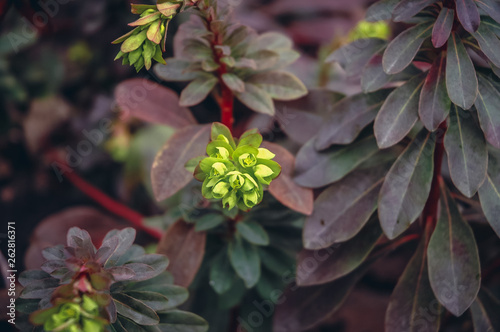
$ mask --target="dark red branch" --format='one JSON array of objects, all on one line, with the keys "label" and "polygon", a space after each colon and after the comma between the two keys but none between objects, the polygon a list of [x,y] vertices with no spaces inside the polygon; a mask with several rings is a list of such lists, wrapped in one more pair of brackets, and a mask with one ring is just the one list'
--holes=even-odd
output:
[{"label": "dark red branch", "polygon": [[444,136],[447,130],[447,124],[445,120],[439,127],[436,133],[436,143],[434,155],[434,172],[431,186],[431,190],[423,212],[423,220],[425,223],[425,228],[429,238],[435,227],[437,222],[437,218],[440,194],[440,181],[442,181],[441,174],[442,163],[444,154]]}]

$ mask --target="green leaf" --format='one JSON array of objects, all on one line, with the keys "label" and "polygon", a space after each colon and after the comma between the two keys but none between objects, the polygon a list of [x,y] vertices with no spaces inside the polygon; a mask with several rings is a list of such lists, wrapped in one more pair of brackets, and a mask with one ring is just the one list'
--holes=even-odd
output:
[{"label": "green leaf", "polygon": [[375,120],[374,127],[374,131],[378,146],[382,149],[390,147],[401,141],[410,131],[418,120],[418,112],[420,92],[424,83],[425,74],[423,72],[395,90],[389,95],[380,110]]},{"label": "green leaf", "polygon": [[136,34],[127,38],[123,43],[121,46],[121,51],[124,53],[128,53],[133,51],[139,48],[146,39],[147,37],[147,31],[143,30],[143,31]]},{"label": "green leaf", "polygon": [[222,79],[227,86],[228,87],[234,92],[240,92],[240,93],[245,91],[245,84],[239,77],[234,74],[228,73],[226,73],[222,75]]},{"label": "green leaf", "polygon": [[316,149],[323,150],[335,144],[350,144],[355,140],[363,129],[374,120],[382,105],[389,94],[390,90],[381,91],[369,94],[360,94],[348,97],[343,99],[332,107],[335,111],[328,114],[318,132],[315,143]]},{"label": "green leaf", "polygon": [[429,22],[424,22],[403,32],[394,39],[388,46],[383,55],[383,65],[384,69],[387,74],[395,74],[400,72],[410,65],[420,48],[425,39],[431,36],[433,24]]},{"label": "green leaf", "polygon": [[267,233],[263,227],[258,223],[254,221],[244,221],[236,223],[236,228],[239,234],[245,239],[251,243],[257,245],[261,245],[265,246],[269,244],[269,237]]},{"label": "green leaf", "polygon": [[434,163],[433,158],[435,143],[435,136],[426,130],[424,128],[409,145],[396,161],[391,168],[386,176],[380,192],[378,207],[378,213],[381,225],[385,233],[389,239],[394,239],[406,230],[417,218],[424,208],[430,191],[433,174]]},{"label": "green leaf", "polygon": [[338,62],[348,75],[352,77],[361,74],[365,66],[374,54],[378,53],[386,47],[387,43],[385,40],[376,38],[370,38],[366,39],[359,39],[336,50],[325,59],[325,62]]},{"label": "green leaf", "polygon": [[364,226],[377,207],[377,202],[378,196],[386,171],[386,167],[378,167],[365,170],[359,170],[352,173],[343,179],[330,186],[318,196],[314,203],[314,207],[313,214],[307,218],[303,233],[303,237],[304,247],[311,250],[325,248],[337,243],[346,241],[354,237]]},{"label": "green leaf", "polygon": [[198,78],[191,82],[182,92],[180,98],[180,105],[187,107],[197,105],[205,99],[218,83],[218,79],[213,76],[208,77]]},{"label": "green leaf", "polygon": [[282,71],[269,71],[254,75],[246,82],[256,85],[266,92],[271,98],[284,101],[297,99],[306,95],[307,93],[307,89],[301,81],[295,75]]},{"label": "green leaf", "polygon": [[159,323],[159,318],[155,311],[146,305],[142,302],[131,297],[127,295],[119,293],[113,293],[112,297],[116,307],[118,314],[128,318],[137,323],[143,325],[155,325]]},{"label": "green leaf", "polygon": [[478,28],[480,24],[480,17],[478,9],[476,5],[476,0],[455,0],[456,5],[457,15],[465,30],[466,30],[470,33],[474,33]]},{"label": "green leaf", "polygon": [[392,13],[394,9],[399,2],[399,0],[382,0],[376,2],[369,7],[366,12],[365,20],[369,22],[375,22],[388,20],[392,18]]},{"label": "green leaf", "polygon": [[488,169],[485,181],[479,190],[479,199],[485,216],[493,229],[500,238],[500,161],[500,154],[496,151],[489,154]]},{"label": "green leaf", "polygon": [[453,103],[467,110],[471,108],[475,101],[478,91],[478,82],[474,66],[460,38],[453,32],[448,42],[448,48],[446,66],[446,81],[448,94]]},{"label": "green leaf", "polygon": [[498,105],[500,105],[500,93],[486,76],[479,75],[479,93],[475,105],[477,109],[480,125],[485,135],[487,141],[495,147],[500,149],[500,112],[497,111]]},{"label": "green leaf", "polygon": [[211,213],[203,216],[197,220],[196,219],[195,231],[199,232],[200,231],[206,231],[217,227],[222,224],[226,221],[226,217],[220,214]]},{"label": "green leaf", "polygon": [[291,271],[295,268],[295,258],[285,252],[281,249],[275,248],[271,246],[266,247],[259,247],[258,249],[261,260],[264,267],[268,270],[272,272],[277,275],[282,276]]},{"label": "green leaf", "polygon": [[472,34],[477,41],[482,51],[495,66],[500,67],[500,52],[499,54],[500,46],[500,41],[496,35],[485,25],[481,24],[476,32]]},{"label": "green leaf", "polygon": [[496,35],[499,36],[500,34],[500,23],[488,17],[483,17],[481,23],[481,25],[484,25],[489,29]]},{"label": "green leaf", "polygon": [[473,232],[468,223],[464,221],[452,197],[442,181],[441,183],[441,210],[436,227],[432,235],[427,249],[429,277],[432,288],[440,303],[456,316],[462,315],[473,302],[477,295],[480,287],[481,272],[477,247]]},{"label": "green leaf", "polygon": [[432,36],[432,42],[435,48],[439,48],[443,46],[448,40],[450,36],[454,22],[455,12],[454,10],[449,8],[443,7],[441,10],[439,15],[434,25]]},{"label": "green leaf", "polygon": [[[192,69],[192,63],[187,60],[183,60],[175,58],[169,58],[165,59],[166,63],[165,65],[158,64],[154,66],[154,73],[161,79],[167,81],[179,81],[177,82],[191,81],[197,78],[201,75],[201,72]],[[201,66],[199,69],[201,70]]]},{"label": "green leaf", "polygon": [[393,20],[396,22],[400,22],[405,21],[411,18],[421,12],[422,10],[438,1],[439,0],[403,0],[394,8],[393,15]]},{"label": "green leaf", "polygon": [[[406,267],[397,284],[391,296],[388,308],[387,308],[385,324],[387,332],[414,331],[438,331],[440,327],[442,307],[436,299],[433,293],[429,280],[426,253],[426,246],[427,240],[424,238]],[[426,319],[422,319],[422,311],[426,313]]]},{"label": "green leaf", "polygon": [[[362,264],[368,256],[382,236],[382,231],[376,219],[374,219],[358,234],[349,241],[335,244],[329,248],[317,250],[309,250],[305,249],[301,251],[298,257],[297,282],[301,286],[309,286],[318,284],[322,284],[333,281],[350,273]],[[316,264],[310,266],[307,262],[316,261]]]},{"label": "green leaf", "polygon": [[178,310],[174,310],[169,312],[160,314],[160,322],[159,327],[161,331],[167,332],[204,332],[208,331],[209,326],[207,322],[202,318],[192,313]]},{"label": "green leaf", "polygon": [[446,90],[446,57],[442,53],[435,61],[430,69],[425,81],[420,95],[419,110],[419,115],[422,122],[429,131],[435,131],[439,126],[447,117],[449,113],[451,105],[451,101]]},{"label": "green leaf", "polygon": [[133,291],[148,292],[160,293],[168,299],[168,302],[163,305],[167,306],[162,310],[169,310],[174,308],[182,304],[187,300],[189,296],[188,291],[184,288],[180,286],[173,285],[165,283],[154,283],[146,284],[149,280],[141,282],[145,284],[138,286],[133,285],[127,288],[127,292]]},{"label": "green leaf", "polygon": [[255,246],[241,239],[238,235],[233,241],[229,243],[228,251],[231,264],[234,269],[240,278],[242,278],[247,288],[252,288],[259,280],[261,271],[259,254]]},{"label": "green leaf", "polygon": [[448,130],[445,136],[444,143],[446,149],[451,178],[456,186],[466,197],[473,197],[482,184],[486,176],[488,160],[487,146],[482,131],[477,125],[470,112],[465,112],[457,106],[453,104],[450,114],[450,118]]},{"label": "green leaf", "polygon": [[230,290],[235,280],[235,272],[232,267],[226,250],[222,250],[215,258],[212,262],[210,269],[209,275],[210,281],[209,283],[215,291],[216,293],[221,294],[225,293]]},{"label": "green leaf", "polygon": [[172,196],[190,182],[193,178],[193,174],[187,171],[184,167],[187,161],[193,158],[204,154],[209,137],[210,126],[203,126],[189,126],[181,129],[172,136],[157,155],[153,164],[151,175],[153,189],[156,199],[161,201]]},{"label": "green leaf", "polygon": [[249,83],[245,83],[245,92],[235,94],[238,99],[245,105],[251,109],[257,112],[273,116],[275,113],[275,109],[273,101],[270,95],[259,87],[253,84]]},{"label": "green leaf", "polygon": [[316,151],[314,147],[314,139],[311,140],[302,147],[296,158],[296,171],[297,175],[295,181],[300,185],[309,188],[319,188],[337,181],[341,179],[352,171],[358,166],[375,154],[378,150],[375,138],[373,136],[369,136],[358,141],[348,146],[333,147],[327,150],[320,152]]},{"label": "green leaf", "polygon": [[473,323],[475,332],[490,331],[500,331],[500,319],[498,313],[500,310],[500,301],[496,298],[495,298],[491,292],[483,288],[481,288],[476,299],[470,308]]}]

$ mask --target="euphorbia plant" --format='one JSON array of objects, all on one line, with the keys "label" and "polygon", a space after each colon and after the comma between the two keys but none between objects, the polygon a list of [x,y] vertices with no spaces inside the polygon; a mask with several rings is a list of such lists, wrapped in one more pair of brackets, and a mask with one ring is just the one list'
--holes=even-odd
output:
[{"label": "euphorbia plant", "polygon": [[[470,309],[476,331],[499,329],[493,315],[496,301],[486,289],[481,290],[481,270],[478,249],[473,231],[461,212],[477,193],[486,218],[495,232],[499,234],[498,214],[500,204],[498,175],[500,123],[498,119],[500,100],[498,69],[500,65],[500,7],[496,1],[449,0],[441,1],[383,0],[376,2],[367,12],[368,21],[390,20],[407,24],[407,28],[389,42],[375,38],[358,40],[333,52],[327,60],[338,62],[347,72],[360,75],[363,92],[343,99],[332,107],[334,111],[324,116],[324,124],[302,148],[297,157],[297,183],[310,188],[325,188],[316,200],[313,214],[307,219],[304,230],[304,249],[299,258],[296,283],[305,287],[291,292],[275,319],[275,331],[299,331],[312,327],[334,311],[374,261],[394,246],[420,238],[420,244],[395,287],[386,314],[386,331],[435,331],[440,329],[444,308],[457,317]],[[329,254],[311,269],[304,268],[319,250]],[[385,243],[383,235],[390,240],[383,248],[374,249],[377,243]],[[313,301],[322,305],[310,310],[305,304]],[[442,167],[443,159],[447,159],[447,167]],[[378,218],[381,229],[373,221]]]}]

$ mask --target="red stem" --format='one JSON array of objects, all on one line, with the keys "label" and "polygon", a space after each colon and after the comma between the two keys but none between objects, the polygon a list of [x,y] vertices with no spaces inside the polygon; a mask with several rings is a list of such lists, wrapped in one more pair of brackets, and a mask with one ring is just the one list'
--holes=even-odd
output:
[{"label": "red stem", "polygon": [[[135,228],[148,234],[157,240],[161,239],[162,235],[159,231],[148,227],[143,224],[144,217],[139,213],[133,210],[113,199],[97,188],[83,179],[71,170],[63,173],[64,176],[76,187],[82,192],[88,196],[104,208],[110,212],[128,221],[135,226]],[[57,162],[63,165],[66,165],[65,161],[61,160],[60,158],[56,158]]]},{"label": "red stem", "polygon": [[430,193],[423,212],[423,220],[425,223],[425,227],[427,234],[427,239],[429,239],[431,234],[436,226],[440,194],[440,181],[442,181],[441,172],[442,164],[444,153],[444,138],[447,128],[447,124],[445,120],[439,127],[436,133],[436,143],[434,155],[434,171]]}]

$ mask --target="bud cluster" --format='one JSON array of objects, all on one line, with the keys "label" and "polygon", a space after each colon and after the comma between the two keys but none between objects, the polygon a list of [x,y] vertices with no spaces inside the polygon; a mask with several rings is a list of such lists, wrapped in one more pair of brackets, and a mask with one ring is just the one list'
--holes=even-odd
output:
[{"label": "bud cluster", "polygon": [[120,51],[114,60],[122,58],[122,64],[134,66],[138,72],[144,67],[149,70],[152,65],[152,59],[160,63],[165,64],[162,54],[165,50],[168,25],[170,21],[182,8],[183,1],[168,1],[154,5],[150,5],[132,4],[132,13],[141,15],[139,19],[128,25],[136,28],[112,42],[116,44],[122,43]]},{"label": "bud cluster", "polygon": [[208,156],[201,161],[195,171],[195,178],[203,182],[202,193],[205,198],[221,200],[225,209],[231,210],[235,207],[247,211],[262,201],[264,187],[270,184],[281,172],[281,168],[279,164],[271,160],[276,156],[266,148],[260,148],[262,137],[256,130],[248,131],[242,135],[237,146],[229,130],[223,125],[217,122],[212,129],[212,140],[207,147]]}]

